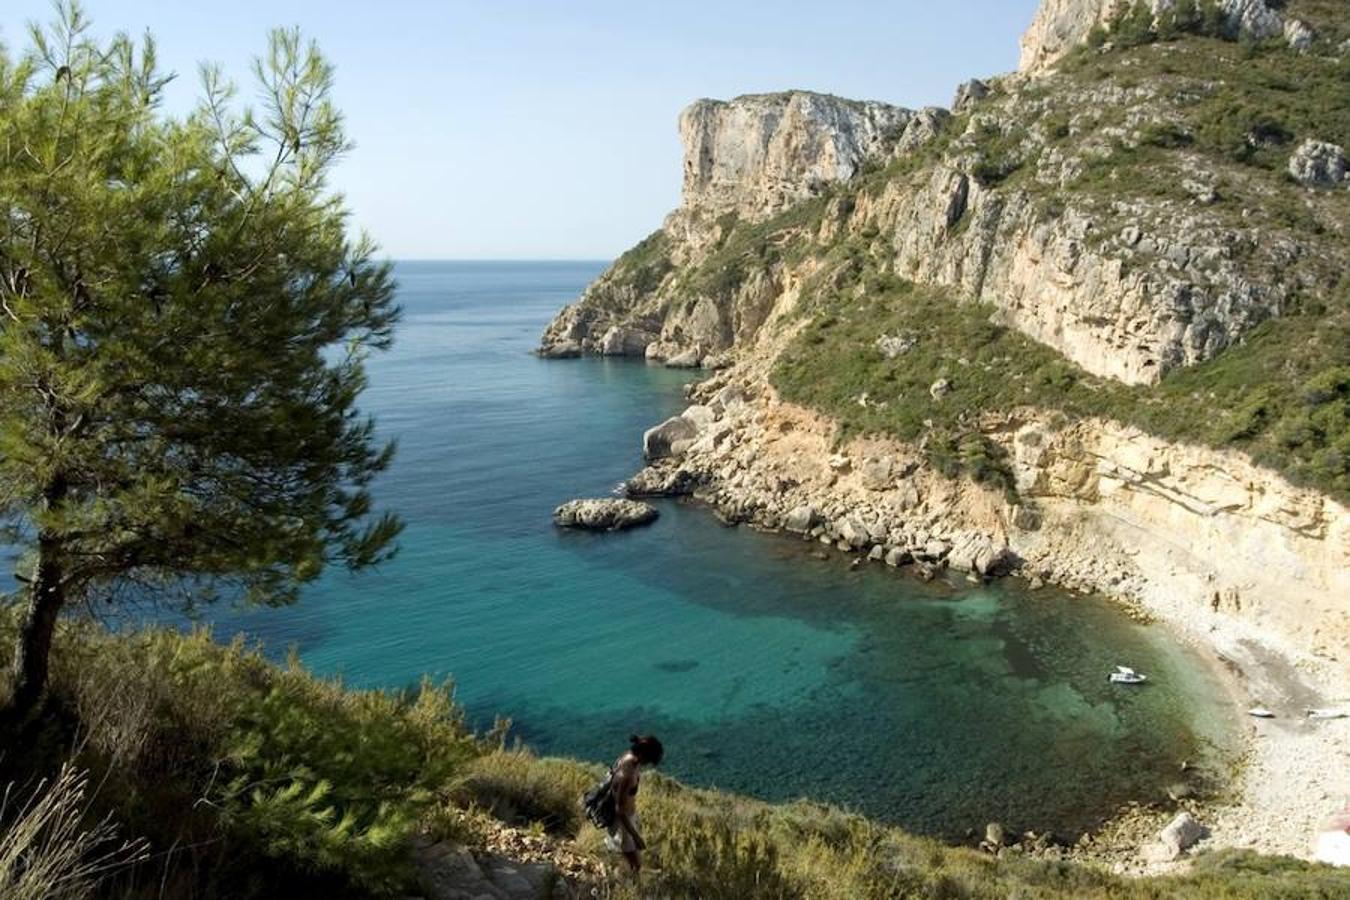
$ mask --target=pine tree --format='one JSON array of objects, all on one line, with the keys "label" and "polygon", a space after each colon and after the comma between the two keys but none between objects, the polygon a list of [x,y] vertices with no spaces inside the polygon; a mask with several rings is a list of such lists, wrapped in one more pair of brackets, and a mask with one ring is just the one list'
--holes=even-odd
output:
[{"label": "pine tree", "polygon": [[373,514],[369,484],[393,454],[355,408],[367,353],[389,346],[397,315],[389,264],[375,261],[369,238],[349,239],[345,204],[326,184],[333,164],[349,147],[330,97],[333,69],[296,31],[276,31],[254,69],[262,99],[258,111],[236,108],[235,89],[215,67],[202,67],[203,98],[195,112],[174,118],[160,108],[166,77],[157,69],[154,44],[120,35],[102,46],[90,37],[83,12],[72,2],[50,28],[31,30],[31,49],[17,57],[0,47],[0,516],[21,553],[16,573],[24,596],[9,699],[11,711],[30,711],[43,692],[53,631],[62,608],[150,599],[188,604],[227,595],[273,604],[287,603],[330,562],[358,569],[389,557],[401,524],[391,516]]}]

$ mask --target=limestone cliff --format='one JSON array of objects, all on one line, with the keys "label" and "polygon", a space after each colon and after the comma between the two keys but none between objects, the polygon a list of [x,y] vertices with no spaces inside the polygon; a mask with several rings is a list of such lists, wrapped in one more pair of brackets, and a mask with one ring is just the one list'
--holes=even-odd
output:
[{"label": "limestone cliff", "polygon": [[[1047,0],[1040,5],[1032,23],[1022,38],[1019,71],[1032,74],[1049,69],[1069,52],[1083,44],[1092,30],[1109,22],[1112,18],[1133,6],[1136,0]],[[1261,0],[1217,0],[1217,6],[1230,33],[1260,40],[1283,34],[1295,46],[1303,45],[1310,37],[1310,28],[1299,19],[1282,15],[1281,8],[1286,4]],[[1177,0],[1145,0],[1155,15],[1174,11],[1178,5]]]},{"label": "limestone cliff", "polygon": [[[685,182],[682,203],[658,231],[625,255],[547,328],[544,355],[621,354],[723,371],[697,389],[696,428],[682,423],[644,484],[697,492],[730,518],[796,530],[881,560],[994,571],[1009,565],[1072,585],[1127,594],[1202,631],[1214,616],[1350,679],[1350,523],[1344,501],[1350,494],[1350,338],[1350,192],[1346,186],[1348,27],[1346,12],[1313,0],[1221,0],[1212,31],[1179,29],[1167,18],[1148,19],[1072,56],[1094,28],[1120,11],[1112,0],[1045,0],[1023,42],[1023,73],[966,84],[951,111],[905,109],[800,93],[697,102],[681,116]],[[916,284],[980,318],[964,331],[923,336],[883,328],[882,319],[918,295]],[[798,383],[829,382],[811,410],[783,401],[776,386],[786,364]],[[902,362],[921,349],[934,366],[921,386]],[[967,476],[1002,468],[1008,478],[1000,492]],[[1019,358],[977,353],[998,340]],[[955,379],[962,408],[940,408]],[[1181,422],[1167,420],[1168,404],[1184,407]],[[1155,13],[1183,8],[1155,0]],[[1194,427],[1204,417],[1224,427]]]},{"label": "limestone cliff", "polygon": [[685,213],[705,212],[715,216],[732,211],[746,220],[759,220],[817,194],[828,184],[849,180],[867,160],[884,156],[896,145],[915,114],[909,110],[875,102],[860,102],[807,92],[741,96],[731,101],[697,100],[679,115],[679,132],[684,150],[682,205]]}]

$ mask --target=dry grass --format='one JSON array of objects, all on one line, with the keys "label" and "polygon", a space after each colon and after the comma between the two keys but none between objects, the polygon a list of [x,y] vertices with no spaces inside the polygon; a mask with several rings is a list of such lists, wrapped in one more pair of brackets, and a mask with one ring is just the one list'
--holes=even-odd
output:
[{"label": "dry grass", "polygon": [[0,896],[8,900],[76,900],[92,896],[100,881],[147,858],[147,843],[142,840],[117,840],[117,830],[109,816],[86,825],[90,817],[88,797],[89,775],[68,764],[62,766],[54,779],[41,781],[25,800],[15,801],[16,786],[11,783],[0,798]]}]

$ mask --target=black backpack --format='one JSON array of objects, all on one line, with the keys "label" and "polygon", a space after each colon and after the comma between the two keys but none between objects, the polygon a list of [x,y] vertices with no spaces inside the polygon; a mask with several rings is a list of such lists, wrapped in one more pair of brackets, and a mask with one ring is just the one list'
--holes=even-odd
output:
[{"label": "black backpack", "polygon": [[581,804],[587,819],[597,827],[606,830],[612,827],[616,818],[616,800],[612,791],[613,769],[603,779],[582,797]]}]

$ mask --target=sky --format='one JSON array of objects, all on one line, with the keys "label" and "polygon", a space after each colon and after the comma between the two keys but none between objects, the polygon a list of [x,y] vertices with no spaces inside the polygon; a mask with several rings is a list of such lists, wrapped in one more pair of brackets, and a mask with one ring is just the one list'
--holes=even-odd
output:
[{"label": "sky", "polygon": [[[335,98],[356,148],[342,161],[332,181],[348,200],[356,224],[371,233],[390,257],[408,259],[610,259],[655,229],[679,200],[681,151],[675,124],[680,110],[694,99],[801,88],[906,106],[947,105],[960,81],[1015,69],[1018,38],[1033,15],[1038,0],[918,0],[809,2],[543,0],[381,0],[227,0],[221,3],[156,0],[84,0],[96,34],[153,32],[164,68],[179,73],[165,100],[170,111],[188,109],[198,94],[197,62],[220,62],[249,97],[248,62],[264,48],[270,27],[298,25],[338,68]],[[26,45],[26,23],[50,19],[50,0],[0,0],[0,40],[13,50]]]}]

